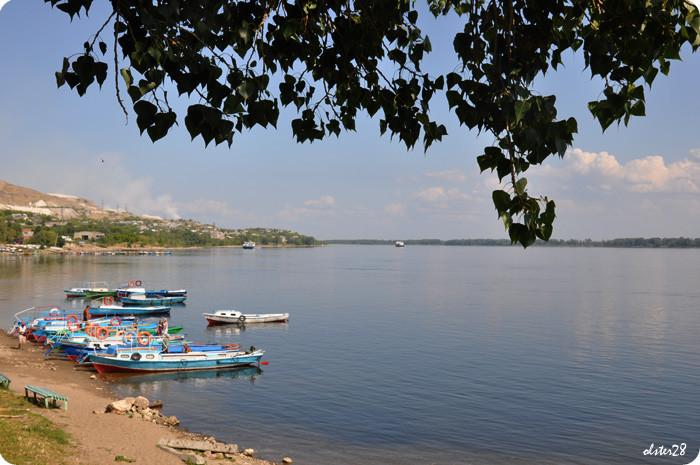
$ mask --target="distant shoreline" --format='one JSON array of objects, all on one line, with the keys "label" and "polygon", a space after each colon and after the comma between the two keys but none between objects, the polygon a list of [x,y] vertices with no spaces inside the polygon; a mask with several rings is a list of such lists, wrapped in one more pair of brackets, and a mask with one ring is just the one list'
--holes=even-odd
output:
[{"label": "distant shoreline", "polygon": [[[109,246],[105,247],[95,246],[75,246],[68,248],[46,248],[30,247],[26,245],[18,244],[0,244],[0,256],[7,255],[15,256],[20,255],[28,256],[33,255],[59,255],[63,256],[82,255],[160,255],[169,254],[174,251],[181,250],[191,250],[213,248],[243,248],[239,245],[203,246],[181,247],[155,247],[151,246],[139,247]],[[320,245],[293,245],[295,244],[283,245],[263,245],[258,248],[305,248],[316,247]]]},{"label": "distant shoreline", "polygon": [[[530,247],[592,247],[615,248],[700,248],[700,238],[688,238],[680,237],[678,238],[618,238],[610,240],[595,241],[588,239],[582,240],[572,239],[566,240],[552,239],[548,242],[538,240]],[[402,239],[405,246],[417,245],[430,246],[512,246],[511,241],[507,239],[453,239],[449,240],[431,239]],[[335,240],[323,240],[323,244],[346,245],[394,245],[396,240],[359,239],[355,240],[333,239]]]}]

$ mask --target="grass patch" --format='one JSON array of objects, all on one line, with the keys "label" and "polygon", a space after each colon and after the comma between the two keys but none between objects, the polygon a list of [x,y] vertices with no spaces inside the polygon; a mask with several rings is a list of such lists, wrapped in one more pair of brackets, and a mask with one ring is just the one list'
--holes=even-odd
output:
[{"label": "grass patch", "polygon": [[72,460],[71,439],[69,434],[42,416],[27,411],[32,405],[24,397],[16,396],[10,391],[0,389],[0,407],[3,415],[7,415],[12,417],[0,417],[0,453],[6,461],[15,465],[62,465],[76,462]]}]

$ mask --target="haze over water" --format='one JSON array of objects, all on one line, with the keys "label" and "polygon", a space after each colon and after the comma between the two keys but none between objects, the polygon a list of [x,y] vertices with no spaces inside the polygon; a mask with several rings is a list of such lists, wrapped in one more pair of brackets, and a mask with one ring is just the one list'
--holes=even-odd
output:
[{"label": "haze over water", "polygon": [[[699,250],[549,248],[451,247],[332,246],[309,249],[225,249],[178,251],[171,256],[143,256],[39,258],[0,261],[0,316],[7,327],[15,312],[36,305],[59,305],[79,311],[83,301],[64,300],[61,290],[69,281],[106,280],[112,285],[140,279],[147,288],[188,288],[187,305],[172,308],[171,325],[183,324],[189,340],[241,344],[265,349],[269,365],[253,370],[200,373],[193,375],[123,377],[114,380],[114,389],[122,396],[140,394],[165,403],[164,413],[177,416],[188,430],[215,435],[218,439],[256,449],[258,456],[278,461],[286,455],[301,464],[371,464],[564,463],[595,464],[611,463],[688,464],[700,449],[699,355]],[[290,312],[289,324],[207,327],[202,312],[233,307],[245,313]],[[686,445],[684,457],[660,457],[643,454],[652,445]]]}]

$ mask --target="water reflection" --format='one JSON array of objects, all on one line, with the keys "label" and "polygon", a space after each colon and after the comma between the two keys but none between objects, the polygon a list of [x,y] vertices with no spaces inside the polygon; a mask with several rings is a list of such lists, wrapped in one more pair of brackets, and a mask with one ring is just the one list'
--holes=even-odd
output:
[{"label": "water reflection", "polygon": [[229,336],[234,335],[239,335],[243,332],[250,330],[256,331],[259,330],[263,331],[278,330],[288,331],[289,327],[289,322],[283,323],[258,323],[246,325],[242,324],[213,325],[209,324],[204,329],[205,333],[217,337]]},{"label": "water reflection", "polygon": [[254,383],[259,375],[262,375],[263,371],[258,367],[235,367],[228,369],[208,370],[144,374],[134,373],[109,373],[99,374],[98,376],[106,381],[124,384],[159,383],[166,383],[170,381],[195,380],[212,380],[226,378],[240,378],[249,377],[251,382]]}]

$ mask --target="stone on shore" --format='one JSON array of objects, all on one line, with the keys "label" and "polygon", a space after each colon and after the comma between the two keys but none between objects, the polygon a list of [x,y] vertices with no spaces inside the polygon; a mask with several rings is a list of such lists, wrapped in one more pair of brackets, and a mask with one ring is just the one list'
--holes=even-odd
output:
[{"label": "stone on shore", "polygon": [[119,400],[111,403],[107,405],[105,410],[107,413],[112,412],[122,413],[128,411],[132,407],[132,403],[126,400],[128,399],[122,399],[124,400]]},{"label": "stone on shore", "polygon": [[160,442],[166,446],[178,449],[183,449],[203,451],[209,451],[213,452],[234,454],[238,452],[238,446],[235,444],[228,444],[206,441],[202,441],[182,439],[164,439]]},{"label": "stone on shore", "polygon": [[139,409],[145,409],[149,407],[150,403],[150,401],[146,398],[142,396],[138,396],[133,402],[133,405]]}]

